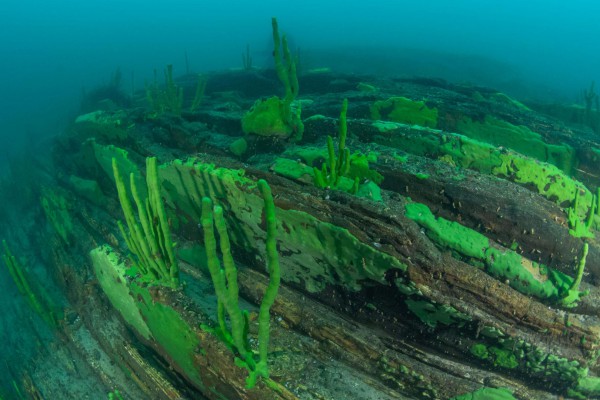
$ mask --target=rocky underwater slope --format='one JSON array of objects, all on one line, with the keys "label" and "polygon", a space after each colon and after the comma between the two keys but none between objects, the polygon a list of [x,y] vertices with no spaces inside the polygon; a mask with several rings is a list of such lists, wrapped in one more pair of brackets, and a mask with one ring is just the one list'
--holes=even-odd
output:
[{"label": "rocky underwater slope", "polygon": [[[4,259],[13,280],[3,282],[3,290],[21,294],[6,314],[3,330],[16,353],[28,351],[32,360],[22,365],[15,361],[2,381],[1,398],[85,398],[111,398],[306,399],[503,398],[531,399],[600,397],[598,355],[600,334],[599,137],[590,130],[548,117],[495,90],[428,79],[399,79],[337,74],[328,70],[298,71],[285,42],[276,36],[276,70],[257,70],[247,58],[244,70],[175,77],[167,66],[164,79],[129,98],[110,90],[88,98],[85,111],[50,146],[48,161],[32,162],[33,155],[13,163],[13,178],[2,182]],[[27,317],[21,303],[36,313]]]}]

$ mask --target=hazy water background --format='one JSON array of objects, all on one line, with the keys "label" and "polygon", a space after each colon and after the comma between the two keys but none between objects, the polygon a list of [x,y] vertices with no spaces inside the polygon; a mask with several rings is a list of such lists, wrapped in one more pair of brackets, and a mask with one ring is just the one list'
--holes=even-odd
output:
[{"label": "hazy water background", "polygon": [[[600,81],[600,2],[577,0],[568,2],[555,0],[518,1],[514,0],[348,1],[309,0],[297,1],[167,1],[65,0],[60,1],[22,0],[0,2],[0,169],[7,154],[44,140],[59,133],[78,109],[82,90],[107,82],[117,67],[122,71],[124,86],[130,87],[132,73],[135,88],[140,90],[156,68],[161,72],[166,64],[174,63],[175,75],[184,73],[186,51],[192,71],[203,71],[241,66],[241,54],[249,43],[256,67],[270,66],[272,46],[270,18],[277,15],[281,30],[306,54],[311,67],[325,66],[346,71],[433,76],[493,86],[519,97],[534,97],[547,100],[577,101],[580,93],[594,80]],[[36,148],[26,147],[35,157]]]}]

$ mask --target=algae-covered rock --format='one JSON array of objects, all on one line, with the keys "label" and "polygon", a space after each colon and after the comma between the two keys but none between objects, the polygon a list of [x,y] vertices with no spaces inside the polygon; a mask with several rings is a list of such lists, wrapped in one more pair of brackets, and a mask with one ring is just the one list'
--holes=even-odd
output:
[{"label": "algae-covered rock", "polygon": [[371,113],[371,118],[375,120],[387,120],[395,122],[418,125],[433,128],[437,127],[438,112],[437,108],[430,108],[422,101],[416,101],[403,97],[392,97],[384,101],[378,101],[373,104],[370,109]]},{"label": "algae-covered rock", "polygon": [[245,114],[242,120],[242,128],[245,134],[253,134],[263,136],[286,138],[297,134],[301,126],[301,122],[298,117],[288,109],[289,105],[284,101],[275,96],[264,100],[258,99],[248,113]]}]

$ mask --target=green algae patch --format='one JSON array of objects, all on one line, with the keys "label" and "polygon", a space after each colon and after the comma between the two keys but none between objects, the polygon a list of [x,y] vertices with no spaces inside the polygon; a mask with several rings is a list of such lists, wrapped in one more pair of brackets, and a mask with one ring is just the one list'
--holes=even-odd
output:
[{"label": "green algae patch", "polygon": [[[281,273],[284,280],[298,285],[313,293],[321,291],[329,285],[343,285],[353,290],[360,290],[362,281],[368,279],[385,284],[385,272],[391,269],[405,271],[407,267],[396,258],[360,241],[348,230],[320,220],[307,213],[297,210],[276,208],[278,246],[281,257]],[[251,254],[255,254],[264,259],[265,255],[265,233],[263,224],[264,202],[256,190],[256,183],[243,175],[243,171],[216,167],[191,159],[184,162],[177,160],[160,167],[163,193],[169,207],[186,215],[187,220],[200,221],[202,197],[209,197],[227,211],[225,215],[232,243]]]},{"label": "green algae patch", "polygon": [[314,178],[314,173],[313,168],[299,161],[286,158],[277,158],[273,165],[272,164],[271,170],[277,174],[294,180],[298,180],[306,182],[313,182]]},{"label": "green algae patch", "polygon": [[106,204],[107,200],[99,185],[97,181],[94,180],[84,179],[74,175],[69,176],[69,184],[78,195],[84,198],[94,204],[98,206],[102,206]]},{"label": "green algae patch", "polygon": [[490,95],[489,99],[501,104],[505,104],[524,111],[531,111],[531,109],[519,101],[501,92],[497,92]]},{"label": "green algae patch", "polygon": [[419,318],[424,323],[432,328],[436,328],[440,324],[447,326],[453,325],[461,328],[466,322],[471,321],[471,317],[458,311],[452,307],[447,305],[439,304],[426,300],[421,300],[407,299],[405,302],[409,310]]},{"label": "green algae patch", "polygon": [[410,203],[406,205],[406,216],[427,229],[428,236],[438,243],[442,243],[466,256],[481,259],[485,259],[485,251],[489,246],[489,239],[483,235],[476,232],[455,222],[449,221],[442,218],[436,218],[426,205],[419,203]]},{"label": "green algae patch", "polygon": [[488,349],[493,360],[493,365],[508,369],[512,369],[516,368],[519,364],[516,357],[513,353],[508,350],[492,346]]},{"label": "green algae patch", "polygon": [[150,293],[147,289],[132,283],[130,286],[131,291],[137,301],[137,305],[141,314],[146,322],[151,332],[154,339],[174,364],[178,366],[188,378],[192,380],[198,387],[204,387],[194,360],[197,354],[201,353],[200,340],[190,325],[184,321],[177,311],[167,305],[154,301]]},{"label": "green algae patch", "polygon": [[482,344],[476,344],[472,346],[471,346],[470,350],[469,350],[472,355],[480,359],[486,360],[489,356],[489,353],[486,346]]},{"label": "green algae patch", "polygon": [[107,245],[96,248],[90,252],[90,256],[96,276],[101,287],[113,306],[121,315],[126,322],[138,333],[147,340],[151,339],[151,334],[138,309],[136,302],[131,294],[127,283],[132,277],[128,275],[127,268],[116,253]]},{"label": "green algae patch", "polygon": [[177,257],[181,260],[202,270],[208,272],[206,251],[204,247],[199,244],[186,244],[177,248]]},{"label": "green algae patch", "polygon": [[91,251],[90,256],[97,277],[101,287],[113,306],[121,315],[131,328],[147,340],[155,341],[167,357],[184,372],[187,377],[200,387],[204,387],[193,359],[200,350],[200,341],[194,331],[174,309],[153,299],[148,289],[139,285],[136,281],[135,271],[126,267],[117,254],[107,244]]},{"label": "green algae patch", "polygon": [[79,139],[92,138],[97,138],[107,142],[122,141],[128,138],[128,128],[125,123],[126,115],[124,111],[120,110],[114,113],[100,110],[81,115],[76,118],[75,123],[70,130],[70,135],[76,135]]},{"label": "green algae patch", "polygon": [[575,390],[570,391],[569,395],[575,398],[581,399],[594,398],[600,397],[600,377],[587,377],[587,376],[580,379]]},{"label": "green algae patch", "polygon": [[375,120],[385,120],[433,128],[437,127],[438,112],[437,108],[430,108],[422,101],[416,101],[403,97],[392,97],[383,101],[377,101],[370,106],[371,118]]},{"label": "green algae patch", "polygon": [[[380,135],[375,136],[375,142],[397,148],[415,155],[438,159],[451,165],[475,170],[479,172],[504,178],[524,186],[563,207],[570,204],[575,204],[575,197],[579,192],[579,198],[575,207],[576,214],[580,220],[584,221],[589,218],[590,210],[599,208],[594,206],[594,195],[583,184],[572,178],[557,166],[513,151],[497,147],[459,134],[445,133],[441,131],[417,127],[410,127],[400,123],[386,122],[384,131],[380,127]],[[379,123],[374,123],[375,128]]]},{"label": "green algae patch", "polygon": [[576,163],[576,156],[573,148],[567,145],[561,145],[549,144],[545,142],[540,134],[532,131],[527,126],[517,126],[510,123],[491,116],[486,116],[482,122],[472,120],[471,118],[464,117],[458,121],[457,128],[458,132],[476,140],[490,143],[496,146],[503,146],[514,150],[522,154],[554,165],[568,174],[572,171]]},{"label": "green algae patch", "polygon": [[243,155],[247,151],[248,147],[248,144],[245,138],[239,138],[230,144],[229,149],[231,153],[239,157]]},{"label": "green algae patch", "polygon": [[427,236],[439,246],[450,249],[458,253],[468,263],[475,266],[483,264],[487,273],[501,281],[507,281],[512,288],[524,294],[547,300],[558,301],[568,295],[574,279],[560,272],[525,258],[510,249],[500,249],[492,245],[487,237],[456,222],[436,217],[426,205],[419,203],[408,203],[404,215],[426,229]]},{"label": "green algae patch", "polygon": [[551,380],[565,387],[572,387],[574,383],[582,381],[588,375],[588,369],[575,360],[569,360],[543,350],[522,340],[516,340],[493,328],[485,326],[481,331],[481,336],[485,342],[474,343],[469,349],[470,354],[485,363],[492,366],[511,370],[516,369],[523,370],[533,378],[538,377],[545,380]]},{"label": "green algae patch", "polygon": [[147,196],[146,182],[138,167],[134,162],[130,160],[129,153],[125,150],[113,145],[101,145],[94,142],[93,147],[94,154],[97,162],[110,180],[114,182],[114,174],[112,164],[112,158],[116,160],[118,168],[122,176],[127,178],[132,174],[133,174],[136,185],[140,192],[140,196],[143,197]]},{"label": "green algae patch", "polygon": [[482,388],[470,393],[468,393],[454,397],[449,400],[517,400],[514,396],[512,391],[506,388],[489,388],[485,387],[487,388]]},{"label": "green algae patch", "polygon": [[282,265],[282,275],[284,279],[302,285],[310,292],[318,292],[324,289],[327,284],[342,284],[352,290],[360,290],[362,280],[368,279],[385,284],[385,272],[393,268],[404,272],[407,267],[397,259],[372,247],[361,242],[346,229],[321,221],[306,213],[294,210],[278,210],[278,218],[281,222],[278,231],[278,236],[280,240],[280,254],[290,254],[285,257],[285,269]]},{"label": "green algae patch", "polygon": [[510,250],[504,251],[491,247],[485,250],[485,262],[489,273],[500,280],[505,279],[509,280],[510,286],[522,293],[534,296],[541,299],[558,299],[563,292],[569,288],[563,286],[564,280],[558,281],[549,278],[555,276],[547,274],[547,268],[540,264],[529,260]]},{"label": "green algae patch", "polygon": [[165,198],[168,208],[178,210],[178,213],[183,213],[186,221],[200,221],[202,197],[210,197],[217,204],[229,208],[226,203],[239,204],[242,208],[245,203],[244,196],[240,189],[241,187],[252,188],[256,186],[255,182],[245,177],[243,170],[236,170],[216,167],[212,164],[204,163],[192,158],[186,161],[176,160],[159,166],[159,176],[162,186],[162,193]]},{"label": "green algae patch", "polygon": [[[251,110],[246,113],[242,119],[242,130],[247,134],[254,134],[260,136],[287,138],[293,134],[301,122],[299,116],[291,113],[289,109],[290,104],[280,99],[276,95],[265,100],[260,99],[256,101]],[[294,116],[291,120],[286,115]]]}]

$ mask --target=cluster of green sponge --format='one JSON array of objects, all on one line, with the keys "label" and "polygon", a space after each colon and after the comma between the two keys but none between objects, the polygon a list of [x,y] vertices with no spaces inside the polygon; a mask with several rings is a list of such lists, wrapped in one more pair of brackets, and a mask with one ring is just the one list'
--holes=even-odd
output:
[{"label": "cluster of green sponge", "polygon": [[155,157],[146,158],[146,178],[148,197],[142,201],[137,187],[134,174],[130,173],[130,191],[136,205],[138,218],[136,219],[133,207],[126,189],[125,183],[120,173],[116,159],[112,159],[113,171],[119,198],[128,228],[128,233],[119,220],[118,225],[130,251],[136,256],[136,265],[145,276],[153,283],[159,282],[168,286],[175,287],[179,286],[179,271],[167,218],[160,192],[158,177],[157,161]]},{"label": "cluster of green sponge", "polygon": [[[204,197],[202,201],[202,223],[208,266],[218,300],[218,322],[219,326],[216,332],[227,344],[239,354],[238,364],[247,368],[250,372],[247,382],[247,387],[252,389],[259,377],[269,378],[267,360],[270,331],[270,309],[274,302],[280,283],[280,272],[278,255],[276,245],[276,220],[274,203],[271,190],[266,181],[259,180],[258,185],[264,200],[267,236],[266,241],[267,268],[269,272],[269,283],[260,306],[258,319],[259,323],[259,357],[256,361],[248,341],[248,330],[249,322],[248,311],[240,309],[238,298],[237,270],[231,252],[231,247],[222,207],[214,204],[210,198]],[[217,239],[214,231],[215,227],[218,233],[223,264],[222,268],[217,252]],[[228,315],[231,329],[227,328],[226,315]]]}]

